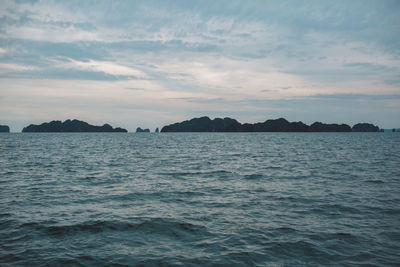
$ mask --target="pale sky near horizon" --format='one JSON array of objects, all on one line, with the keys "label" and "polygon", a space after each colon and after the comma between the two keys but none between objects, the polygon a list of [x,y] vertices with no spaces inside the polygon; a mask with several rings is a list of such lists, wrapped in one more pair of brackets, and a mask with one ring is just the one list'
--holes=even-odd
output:
[{"label": "pale sky near horizon", "polygon": [[138,127],[152,129],[194,117],[231,117],[243,122],[256,122],[283,117],[291,121],[339,123],[371,122],[383,128],[400,127],[400,0],[360,1],[165,1],[0,1],[0,123],[9,125],[12,131],[20,131],[26,125],[54,120],[79,119],[97,125],[106,123],[133,131]]}]

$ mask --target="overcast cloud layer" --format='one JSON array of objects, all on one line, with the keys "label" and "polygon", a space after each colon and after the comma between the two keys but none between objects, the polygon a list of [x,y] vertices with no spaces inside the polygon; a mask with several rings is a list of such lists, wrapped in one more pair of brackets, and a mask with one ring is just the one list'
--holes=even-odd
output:
[{"label": "overcast cloud layer", "polygon": [[0,6],[0,124],[9,124],[13,131],[20,131],[24,125],[59,119],[77,118],[96,124],[108,123],[135,131],[137,126],[154,128],[193,117],[205,115],[212,117],[233,117],[242,122],[252,122],[281,117],[294,121],[301,120],[307,124],[316,121],[354,123],[363,121],[375,123],[382,127],[400,127],[400,1],[179,1],[3,1]]}]

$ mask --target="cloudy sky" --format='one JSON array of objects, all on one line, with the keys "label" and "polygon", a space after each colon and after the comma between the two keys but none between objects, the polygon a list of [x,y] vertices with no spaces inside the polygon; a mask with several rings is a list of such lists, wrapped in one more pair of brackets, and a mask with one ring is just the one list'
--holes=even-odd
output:
[{"label": "cloudy sky", "polygon": [[292,121],[315,122],[343,122],[351,125],[357,122],[372,122],[384,128],[400,127],[400,0],[326,1],[166,1],[12,1],[0,0],[0,124],[8,124],[12,131],[19,131],[29,123],[76,118],[95,124],[109,123],[133,131],[139,126],[153,129],[173,122],[204,115],[212,117],[233,117],[242,122],[253,122],[282,117]]}]

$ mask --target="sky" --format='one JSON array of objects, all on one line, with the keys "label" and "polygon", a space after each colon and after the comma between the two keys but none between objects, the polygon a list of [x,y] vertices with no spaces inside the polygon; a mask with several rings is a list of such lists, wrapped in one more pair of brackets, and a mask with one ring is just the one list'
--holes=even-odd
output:
[{"label": "sky", "polygon": [[231,117],[243,122],[257,122],[283,117],[291,121],[339,123],[371,122],[383,128],[400,127],[400,0],[326,1],[223,1],[153,0],[139,1],[14,1],[0,0],[0,124],[6,124],[15,132],[32,123],[36,124],[53,120],[80,119],[96,125],[107,123],[133,131],[138,127],[152,129],[194,117]]}]

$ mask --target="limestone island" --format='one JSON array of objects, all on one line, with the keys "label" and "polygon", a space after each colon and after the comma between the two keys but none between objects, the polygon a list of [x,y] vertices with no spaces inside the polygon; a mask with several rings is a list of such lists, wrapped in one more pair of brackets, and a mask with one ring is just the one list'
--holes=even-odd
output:
[{"label": "limestone island", "polygon": [[352,127],[352,131],[355,132],[376,132],[380,131],[379,127],[376,126],[368,123],[358,123]]},{"label": "limestone island", "polygon": [[136,133],[150,133],[150,130],[148,129],[143,129],[139,127],[136,129]]},{"label": "limestone island", "polygon": [[208,117],[201,117],[165,126],[161,130],[161,132],[379,132],[379,127],[367,123],[355,124],[352,129],[349,125],[343,124],[327,124],[319,122],[316,122],[310,125],[307,125],[300,121],[298,122],[290,122],[283,118],[266,120],[265,122],[253,123],[255,124],[247,123],[242,124],[236,120],[231,118],[216,118],[212,120]]},{"label": "limestone island", "polygon": [[9,126],[5,125],[0,125],[0,132],[5,133],[9,133],[10,131],[10,130]]},{"label": "limestone island", "polygon": [[36,125],[32,124],[28,126],[23,128],[22,132],[127,132],[127,130],[122,128],[113,128],[110,124],[105,124],[102,126],[97,126],[91,125],[86,122],[74,119],[75,120],[69,120],[69,119],[63,122],[57,120],[40,124],[41,125]]}]

